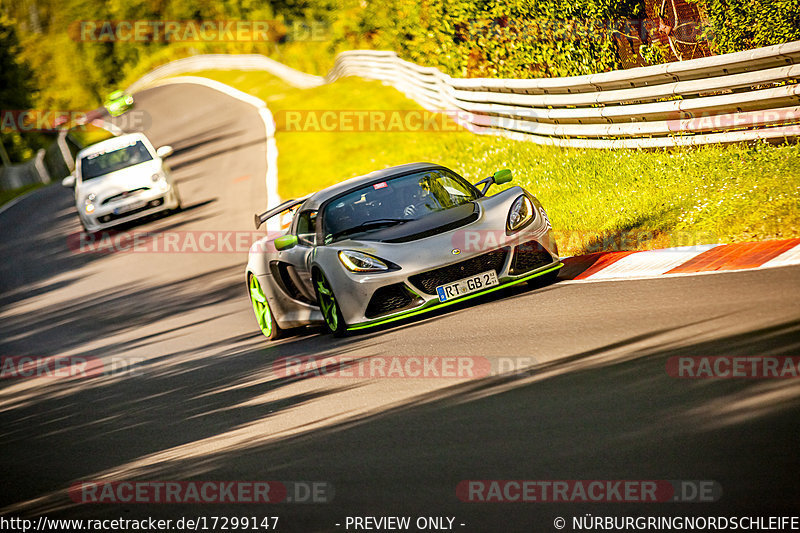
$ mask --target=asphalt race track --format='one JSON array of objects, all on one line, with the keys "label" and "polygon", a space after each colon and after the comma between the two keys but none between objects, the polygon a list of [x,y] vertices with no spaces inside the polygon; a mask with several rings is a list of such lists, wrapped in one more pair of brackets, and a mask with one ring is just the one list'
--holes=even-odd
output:
[{"label": "asphalt race track", "polygon": [[[0,354],[4,356],[82,356],[130,366],[129,370],[88,378],[0,379],[0,448],[4,472],[0,492],[0,515],[86,518],[101,517],[280,516],[279,531],[345,531],[346,516],[450,516],[457,531],[555,531],[553,520],[581,515],[796,515],[800,505],[800,381],[796,379],[675,379],[665,371],[670,357],[797,355],[800,344],[800,267],[643,280],[590,283],[562,282],[536,290],[516,289],[473,303],[339,340],[312,330],[270,345],[262,338],[252,315],[243,275],[247,251],[90,253],[77,247],[79,226],[70,191],[54,185],[36,192],[0,216]],[[137,95],[136,110],[149,114],[145,130],[156,146],[171,144],[176,154],[170,159],[186,210],[122,228],[129,232],[252,232],[252,214],[266,207],[264,125],[254,108],[206,87],[180,84],[151,89]],[[226,480],[323,481],[333,488],[329,503],[223,504],[76,504],[66,492],[73,483],[94,480]],[[703,503],[463,503],[455,492],[462,480],[714,480],[723,488],[719,501]],[[488,362],[493,370],[517,370],[473,379],[286,376],[275,370],[281,357],[342,357],[358,359],[453,356]]]}]

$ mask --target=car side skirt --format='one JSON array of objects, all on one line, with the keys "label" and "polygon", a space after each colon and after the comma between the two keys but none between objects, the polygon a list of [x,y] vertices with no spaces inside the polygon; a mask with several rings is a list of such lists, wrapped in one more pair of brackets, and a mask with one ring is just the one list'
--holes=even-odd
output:
[{"label": "car side skirt", "polygon": [[438,309],[506,288],[535,278],[557,270],[563,267],[563,263],[559,262],[557,265],[548,267],[544,270],[539,271],[488,289],[444,302],[436,303],[428,307],[413,309],[390,317],[377,319],[372,321],[355,324],[348,327],[348,331],[364,329],[403,319]]}]

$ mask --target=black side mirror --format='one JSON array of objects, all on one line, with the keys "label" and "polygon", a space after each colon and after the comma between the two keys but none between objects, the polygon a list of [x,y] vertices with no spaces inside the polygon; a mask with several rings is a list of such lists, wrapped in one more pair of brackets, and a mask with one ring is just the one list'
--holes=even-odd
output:
[{"label": "black side mirror", "polygon": [[475,184],[475,186],[484,185],[481,194],[485,195],[491,185],[496,184],[501,185],[510,182],[512,179],[512,171],[509,169],[503,169],[497,171],[491,176],[484,179]]}]

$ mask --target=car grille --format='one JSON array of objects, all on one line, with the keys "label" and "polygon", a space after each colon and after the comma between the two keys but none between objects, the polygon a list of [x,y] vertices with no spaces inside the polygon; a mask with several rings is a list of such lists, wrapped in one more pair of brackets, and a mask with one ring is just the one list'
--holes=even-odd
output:
[{"label": "car grille", "polygon": [[437,286],[449,283],[493,269],[499,275],[505,263],[508,252],[505,248],[486,253],[455,264],[411,276],[409,280],[427,294],[435,295]]},{"label": "car grille", "polygon": [[399,283],[378,288],[373,295],[364,314],[368,318],[373,318],[409,308],[415,307],[423,303],[422,299],[413,295],[403,283]]},{"label": "car grille", "polygon": [[509,273],[512,275],[517,275],[537,269],[553,262],[553,258],[550,254],[539,242],[533,240],[516,246],[514,250],[514,255]]},{"label": "car grille", "polygon": [[125,191],[121,193],[114,195],[108,197],[103,200],[101,205],[104,205],[118,199],[124,198],[138,194],[138,193],[150,190],[150,187],[140,187],[142,188],[133,189],[129,191]]},{"label": "car grille", "polygon": [[149,202],[143,206],[139,208],[121,213],[117,214],[111,213],[97,217],[98,223],[107,223],[115,220],[129,217],[134,214],[149,210],[164,204],[164,198],[159,198]]}]

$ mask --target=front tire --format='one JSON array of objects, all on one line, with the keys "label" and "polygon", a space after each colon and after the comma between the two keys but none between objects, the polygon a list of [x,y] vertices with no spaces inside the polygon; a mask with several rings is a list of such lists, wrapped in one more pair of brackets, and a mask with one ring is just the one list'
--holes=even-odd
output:
[{"label": "front tire", "polygon": [[331,333],[336,337],[344,337],[347,333],[347,325],[341,313],[339,306],[329,282],[321,270],[317,270],[314,277],[314,283],[318,304],[323,315],[327,329]]},{"label": "front tire", "polygon": [[276,340],[282,336],[284,330],[280,328],[275,320],[266,296],[255,275],[250,275],[248,284],[250,296],[257,322],[261,330],[262,334],[270,340]]}]

